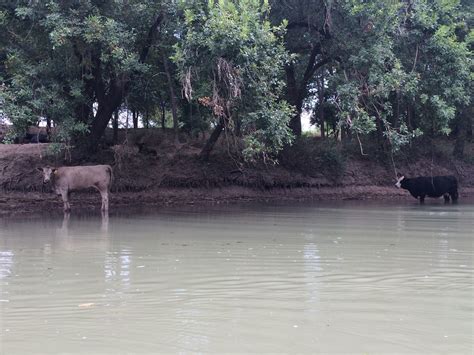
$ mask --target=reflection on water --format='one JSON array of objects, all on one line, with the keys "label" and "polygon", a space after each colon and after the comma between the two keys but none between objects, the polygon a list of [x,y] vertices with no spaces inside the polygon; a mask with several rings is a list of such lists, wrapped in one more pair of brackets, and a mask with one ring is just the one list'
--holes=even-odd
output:
[{"label": "reflection on water", "polygon": [[2,279],[7,277],[11,275],[11,270],[13,263],[13,259],[14,255],[12,251],[10,250],[0,250],[0,279]]},{"label": "reflection on water", "polygon": [[106,282],[119,282],[122,288],[129,288],[130,284],[130,274],[131,254],[129,250],[125,249],[118,252],[112,253],[108,252],[105,257],[104,265],[105,277]]},{"label": "reflection on water", "polygon": [[70,215],[0,220],[0,354],[49,353],[265,352],[308,353],[331,352],[382,353],[472,353],[474,349],[473,250],[474,205],[411,205],[352,203],[335,205],[253,205],[191,209],[171,209],[128,215]]}]

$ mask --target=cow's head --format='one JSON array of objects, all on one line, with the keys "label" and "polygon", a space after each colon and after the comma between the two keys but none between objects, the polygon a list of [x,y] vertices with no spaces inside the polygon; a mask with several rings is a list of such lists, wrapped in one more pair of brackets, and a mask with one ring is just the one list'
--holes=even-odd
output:
[{"label": "cow's head", "polygon": [[54,176],[57,172],[57,168],[47,166],[42,168],[37,168],[37,170],[41,172],[43,176],[43,184],[49,183],[52,179],[53,181]]},{"label": "cow's head", "polygon": [[403,175],[399,174],[397,174],[397,181],[395,185],[397,188],[401,188],[402,184],[402,181],[406,178]]}]

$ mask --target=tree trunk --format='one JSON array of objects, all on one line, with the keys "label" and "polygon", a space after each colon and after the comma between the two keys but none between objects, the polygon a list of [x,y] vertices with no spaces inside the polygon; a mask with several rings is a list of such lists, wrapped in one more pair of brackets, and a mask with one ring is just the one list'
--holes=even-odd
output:
[{"label": "tree trunk", "polygon": [[296,137],[300,137],[302,134],[301,115],[301,110],[298,110],[298,108],[296,114],[292,117],[290,121],[289,126],[293,133]]},{"label": "tree trunk", "polygon": [[458,158],[463,158],[464,154],[465,144],[468,139],[468,130],[470,125],[472,131],[472,126],[470,120],[468,109],[464,109],[460,114],[459,120],[457,124],[457,135],[456,140],[453,151],[453,155]]},{"label": "tree trunk", "polygon": [[174,138],[175,143],[178,143],[178,126],[177,105],[176,99],[173,82],[168,62],[168,60],[164,54],[163,55],[163,60],[170,93],[171,104],[173,120]]},{"label": "tree trunk", "polygon": [[393,127],[395,128],[399,128],[400,126],[400,115],[401,97],[400,92],[401,91],[397,90],[396,97],[396,107],[394,120]]},{"label": "tree trunk", "polygon": [[466,139],[468,142],[472,142],[473,138],[473,119],[472,119],[474,115],[474,105],[471,104],[468,108],[465,109],[465,119],[466,119],[465,123],[466,127]]},{"label": "tree trunk", "polygon": [[[336,141],[338,140],[339,134],[339,130],[337,129],[337,125],[334,121],[331,126],[332,126],[332,138]],[[328,132],[328,136],[329,138],[329,134]]]},{"label": "tree trunk", "polygon": [[324,95],[324,75],[322,72],[320,79],[319,81],[318,79],[318,90],[319,110],[319,117],[320,125],[321,137],[324,138],[325,136],[324,121],[325,123],[324,108],[324,100],[325,102]]},{"label": "tree trunk", "polygon": [[147,130],[149,127],[149,113],[147,109],[145,112],[144,118],[143,116],[144,124],[144,125],[146,128]]},{"label": "tree trunk", "polygon": [[290,119],[289,125],[294,135],[298,137],[301,136],[302,131],[301,122],[302,100],[295,76],[295,71],[293,65],[288,65],[285,69],[287,81],[287,99],[290,104],[293,105],[296,110],[295,115]]},{"label": "tree trunk", "polygon": [[113,128],[113,143],[115,146],[118,142],[118,131],[119,113],[117,109],[114,113]]},{"label": "tree trunk", "polygon": [[97,150],[99,141],[103,135],[110,120],[115,111],[120,107],[123,98],[124,90],[121,84],[117,83],[112,83],[109,95],[101,95],[98,101],[98,107],[96,115],[91,126],[89,138],[86,147],[89,154]]},{"label": "tree trunk", "polygon": [[472,121],[471,117],[468,117],[468,124],[467,128],[466,137],[469,142],[472,142],[473,138],[473,128]]},{"label": "tree trunk", "polygon": [[162,130],[164,131],[165,129],[165,103],[163,100],[161,103],[162,116],[161,119]]},{"label": "tree trunk", "polygon": [[219,120],[210,137],[203,148],[199,156],[201,159],[206,161],[209,160],[209,157],[212,150],[220,135],[221,134],[225,124],[225,119],[221,117]]},{"label": "tree trunk", "polygon": [[108,124],[115,110],[119,105],[113,106],[115,107],[110,106],[98,109],[96,116],[90,130],[90,135],[88,144],[89,152],[94,152],[98,149],[98,144],[103,135]]},{"label": "tree trunk", "polygon": [[137,111],[133,110],[132,113],[133,127],[134,129],[138,129],[138,119],[139,113]]},{"label": "tree trunk", "polygon": [[50,141],[51,141],[51,119],[48,117],[46,117],[46,130],[47,140]]},{"label": "tree trunk", "polygon": [[457,136],[453,151],[453,155],[458,158],[462,158],[464,157],[464,153],[466,138],[465,130],[463,129],[458,132],[458,136]]}]

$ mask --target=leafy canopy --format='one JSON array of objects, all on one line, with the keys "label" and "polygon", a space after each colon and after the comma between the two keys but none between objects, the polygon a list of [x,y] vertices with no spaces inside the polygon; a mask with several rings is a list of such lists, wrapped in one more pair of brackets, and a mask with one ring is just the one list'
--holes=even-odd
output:
[{"label": "leafy canopy", "polygon": [[251,0],[229,1],[222,0],[217,2],[211,1],[204,2],[200,1],[182,3],[184,16],[174,58],[179,70],[185,96],[189,100],[196,100],[212,110],[215,124],[221,119],[225,124],[226,132],[237,133],[237,126],[244,137],[245,145],[243,152],[245,157],[250,160],[258,156],[269,157],[275,154],[291,141],[291,134],[287,125],[292,109],[281,97],[283,87],[282,70],[288,56],[282,42],[281,36],[284,31],[284,26],[272,26],[268,20],[269,7],[267,1]]}]

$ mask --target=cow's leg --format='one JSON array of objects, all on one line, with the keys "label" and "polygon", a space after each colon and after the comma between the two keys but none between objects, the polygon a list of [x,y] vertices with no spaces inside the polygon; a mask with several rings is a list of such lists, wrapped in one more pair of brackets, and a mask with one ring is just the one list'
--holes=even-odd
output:
[{"label": "cow's leg", "polygon": [[424,204],[425,195],[422,195],[418,198],[420,198],[420,204]]},{"label": "cow's leg", "polygon": [[109,203],[108,195],[109,191],[107,187],[102,184],[93,185],[93,187],[100,193],[102,202],[101,209],[101,211],[108,211],[108,207]]},{"label": "cow's leg", "polygon": [[448,193],[447,193],[443,195],[445,204],[449,203],[450,202],[450,198]]},{"label": "cow's leg", "polygon": [[457,203],[458,197],[458,192],[459,191],[455,190],[449,193],[451,197],[452,201],[452,203]]},{"label": "cow's leg", "polygon": [[102,189],[98,191],[100,192],[102,199],[102,203],[101,210],[104,211],[108,211],[109,205],[108,197],[108,193],[107,189]]},{"label": "cow's leg", "polygon": [[69,192],[67,190],[63,190],[62,189],[61,194],[63,200],[64,206],[64,212],[70,212],[71,208],[70,209],[69,198]]}]

